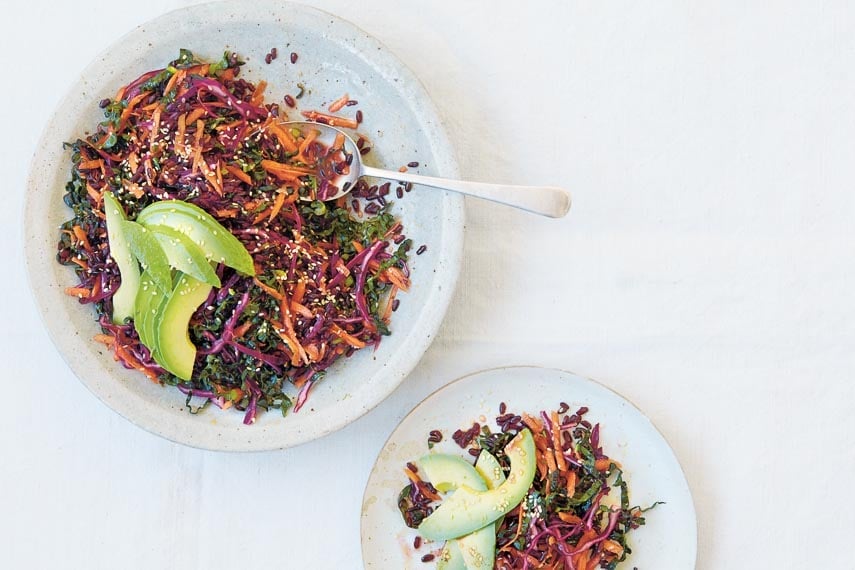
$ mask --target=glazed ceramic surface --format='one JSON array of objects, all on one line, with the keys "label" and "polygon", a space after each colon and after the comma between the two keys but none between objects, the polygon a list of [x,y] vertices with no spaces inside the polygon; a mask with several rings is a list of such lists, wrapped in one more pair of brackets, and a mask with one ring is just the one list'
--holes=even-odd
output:
[{"label": "glazed ceramic surface", "polygon": [[[341,428],[371,409],[397,387],[429,346],[444,315],[457,280],[463,241],[463,202],[460,196],[417,187],[391,208],[417,246],[427,244],[427,251],[411,261],[413,288],[402,299],[391,326],[393,334],[384,338],[378,351],[364,350],[335,364],[312,392],[306,407],[283,418],[278,411],[260,414],[256,425],[244,426],[242,413],[209,409],[195,416],[187,412],[184,395],[175,389],[162,387],[114,362],[110,352],[91,340],[98,331],[93,309],[64,294],[64,289],[76,283],[73,271],[54,262],[59,225],[72,215],[61,199],[70,171],[69,153],[61,144],[89,133],[102,118],[97,102],[147,70],[159,68],[177,56],[180,48],[188,48],[203,59],[218,60],[225,49],[239,53],[247,62],[242,73],[252,81],[267,80],[266,100],[281,100],[285,93],[297,94],[301,82],[307,90],[299,102],[302,109],[321,109],[345,92],[358,101],[365,118],[361,131],[374,143],[366,163],[395,169],[411,161],[419,161],[421,173],[453,177],[458,174],[454,155],[436,111],[423,87],[407,68],[374,39],[351,24],[326,13],[295,4],[263,1],[250,3],[224,2],[190,7],[172,12],[137,28],[94,60],[70,89],[46,129],[36,151],[29,180],[24,229],[26,259],[31,287],[45,324],[58,350],[81,381],[108,406],[143,428],[180,443],[215,450],[259,450],[280,449],[306,442]],[[280,56],[268,66],[263,58],[275,46]],[[299,55],[296,65],[290,62],[291,51]]]}]

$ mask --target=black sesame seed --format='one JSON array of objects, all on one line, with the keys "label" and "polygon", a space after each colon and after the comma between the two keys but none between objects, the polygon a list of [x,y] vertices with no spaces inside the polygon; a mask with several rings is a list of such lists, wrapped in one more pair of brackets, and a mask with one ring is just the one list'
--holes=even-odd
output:
[{"label": "black sesame seed", "polygon": [[358,124],[363,122],[363,114],[361,110],[358,110],[356,113],[356,121]]},{"label": "black sesame seed", "polygon": [[419,162],[415,161],[412,161],[407,164],[408,167],[415,168],[419,166]]}]

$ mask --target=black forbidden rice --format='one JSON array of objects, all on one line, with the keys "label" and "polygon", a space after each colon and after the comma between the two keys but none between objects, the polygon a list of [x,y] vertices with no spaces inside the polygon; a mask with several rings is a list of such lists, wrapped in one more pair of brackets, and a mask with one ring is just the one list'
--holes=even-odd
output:
[{"label": "black forbidden rice", "polygon": [[427,249],[427,247],[426,245],[422,245],[417,249],[416,254],[419,255],[423,254]]}]

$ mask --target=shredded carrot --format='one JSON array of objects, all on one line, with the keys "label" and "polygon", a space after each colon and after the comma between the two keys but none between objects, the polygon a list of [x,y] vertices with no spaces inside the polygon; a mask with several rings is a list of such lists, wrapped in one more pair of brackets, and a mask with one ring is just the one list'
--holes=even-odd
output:
[{"label": "shredded carrot", "polygon": [[178,83],[183,80],[186,75],[186,70],[181,69],[174,73],[165,86],[163,93],[163,97],[167,96]]},{"label": "shredded carrot", "polygon": [[619,543],[611,539],[607,539],[601,543],[603,550],[616,555],[619,556],[623,554],[624,549]]},{"label": "shredded carrot", "polygon": [[151,380],[156,383],[159,382],[156,374],[141,364],[134,356],[118,343],[117,342],[114,346],[115,355],[125,362],[132,366],[135,369],[144,374]]},{"label": "shredded carrot", "polygon": [[[305,153],[308,148],[315,140],[319,136],[320,132],[316,129],[311,129],[308,134],[305,135],[303,140],[300,144],[298,148],[298,157],[305,157]],[[304,158],[303,162],[307,162]]]},{"label": "shredded carrot", "polygon": [[557,468],[555,459],[555,455],[550,451],[546,451],[544,454],[548,469],[549,474],[550,473],[557,470]]},{"label": "shredded carrot", "polygon": [[332,146],[331,145],[331,150],[335,151],[339,150],[343,147],[344,141],[344,137],[343,133],[337,133]]},{"label": "shredded carrot", "polygon": [[78,165],[78,170],[86,170],[97,169],[102,168],[104,163],[102,159],[94,159],[92,160],[81,161]]},{"label": "shredded carrot", "polygon": [[252,325],[252,321],[248,321],[240,325],[234,329],[234,339],[238,339],[244,336],[244,335],[250,329]]},{"label": "shredded carrot", "polygon": [[362,244],[355,240],[352,240],[351,243],[356,251],[358,253],[362,252],[364,248]]},{"label": "shredded carrot", "polygon": [[116,339],[112,335],[102,334],[96,334],[93,338],[95,341],[106,345],[107,346],[112,346]]},{"label": "shredded carrot", "polygon": [[344,93],[340,98],[332,102],[328,107],[329,111],[333,113],[337,112],[343,108],[349,102],[349,97],[347,93]]},{"label": "shredded carrot", "polygon": [[308,355],[311,362],[318,362],[320,359],[320,353],[316,345],[312,344],[309,344],[303,347]]},{"label": "shredded carrot", "polygon": [[[289,345],[294,353],[292,359],[292,364],[296,366],[302,361],[306,364],[309,364],[308,357],[297,338],[293,323],[293,316],[290,307],[290,303],[287,296],[284,292],[280,301],[280,311],[283,325],[289,341]],[[287,337],[280,334],[284,340]]]},{"label": "shredded carrot", "polygon": [[576,524],[581,522],[581,518],[569,512],[562,511],[557,513],[560,520],[569,524]]},{"label": "shredded carrot", "polygon": [[531,430],[533,434],[539,434],[544,430],[543,425],[540,420],[526,413],[523,413],[522,416],[523,423]]},{"label": "shredded carrot", "polygon": [[92,199],[95,203],[96,207],[100,208],[100,205],[103,198],[102,192],[96,190],[88,183],[86,183],[86,187],[87,193]]},{"label": "shredded carrot", "polygon": [[575,495],[577,482],[577,475],[574,471],[570,471],[567,476],[566,483],[567,494],[571,497]]},{"label": "shredded carrot", "polygon": [[257,277],[253,277],[253,283],[260,288],[273,298],[281,302],[284,298],[282,293],[260,281]]},{"label": "shredded carrot", "polygon": [[185,70],[188,75],[199,75],[203,76],[208,75],[209,67],[210,69],[210,64],[204,63],[190,67]]},{"label": "shredded carrot", "polygon": [[440,496],[430,490],[418,476],[408,468],[406,466],[404,469],[405,474],[412,483],[417,486],[423,495],[428,498],[432,500],[439,500],[442,498]]},{"label": "shredded carrot", "polygon": [[398,287],[393,285],[390,291],[385,308],[381,317],[383,321],[388,323],[390,319],[396,295],[399,289]]},{"label": "shredded carrot", "polygon": [[130,100],[127,106],[123,111],[120,118],[116,132],[122,132],[135,108],[143,98],[147,97],[151,93],[147,92],[142,92]]},{"label": "shredded carrot", "polygon": [[333,323],[330,327],[330,331],[349,345],[355,348],[362,348],[366,346],[365,342],[359,339],[348,333],[337,325]]},{"label": "shredded carrot", "polygon": [[358,128],[358,122],[354,119],[346,118],[327,114],[316,111],[302,111],[302,115],[308,119],[335,127],[344,127],[352,129]]},{"label": "shredded carrot", "polygon": [[267,82],[263,80],[260,80],[257,85],[252,95],[250,100],[250,104],[254,106],[259,106],[263,101],[264,96],[264,92],[267,86]]},{"label": "shredded carrot", "polygon": [[149,138],[149,145],[151,146],[155,145],[157,137],[159,133],[160,126],[161,112],[161,107],[158,105],[155,109],[152,115],[152,127]]},{"label": "shredded carrot", "polygon": [[608,470],[612,462],[609,458],[605,458],[595,460],[595,468],[599,471],[604,472]]},{"label": "shredded carrot", "polygon": [[131,152],[127,159],[127,161],[132,173],[134,173],[137,171],[139,164],[139,155],[135,152]]},{"label": "shredded carrot", "polygon": [[224,209],[219,209],[215,210],[215,214],[216,214],[218,218],[233,218],[237,217],[238,213],[239,213],[237,209],[222,208]]},{"label": "shredded carrot", "polygon": [[[188,124],[192,124],[195,122],[208,112],[206,110],[204,107],[196,107],[191,111],[189,115],[187,115],[186,122]],[[198,129],[198,123],[197,126]]]},{"label": "shredded carrot", "polygon": [[314,314],[309,308],[302,304],[292,300],[291,303],[291,310],[295,313],[307,318],[313,318]]},{"label": "shredded carrot", "polygon": [[78,225],[74,225],[72,228],[75,237],[81,244],[85,251],[89,252],[93,251],[88,239],[86,232]]},{"label": "shredded carrot", "polygon": [[552,427],[552,442],[556,463],[558,468],[561,472],[565,472],[568,468],[566,460],[564,456],[560,434],[560,424],[557,412],[553,410],[550,415]]},{"label": "shredded carrot", "polygon": [[80,267],[84,270],[88,268],[88,263],[85,261],[77,257],[73,257],[72,256],[71,261]]},{"label": "shredded carrot", "polygon": [[280,192],[276,196],[274,200],[273,206],[270,213],[269,220],[271,223],[277,215],[278,215],[284,204],[286,196],[285,192]]},{"label": "shredded carrot", "polygon": [[257,225],[266,218],[268,217],[268,208],[265,208],[265,209],[258,213],[253,220],[252,225]]},{"label": "shredded carrot", "polygon": [[305,279],[299,279],[296,284],[294,291],[292,295],[292,303],[302,303],[305,294],[306,288],[306,283]]},{"label": "shredded carrot", "polygon": [[575,565],[577,570],[587,570],[589,558],[591,553],[590,550],[586,550],[576,555]]},{"label": "shredded carrot", "polygon": [[274,134],[281,145],[288,153],[293,153],[298,151],[298,146],[296,141],[289,131],[289,130],[281,127],[275,123],[271,123],[267,128]]},{"label": "shredded carrot", "polygon": [[293,181],[297,181],[300,177],[310,173],[311,171],[307,172],[303,171],[297,167],[286,165],[265,159],[261,161],[262,167],[268,172],[281,179]]},{"label": "shredded carrot", "polygon": [[387,268],[384,274],[392,284],[405,292],[409,290],[411,284],[409,279],[405,276],[400,268],[394,266]]},{"label": "shredded carrot", "polygon": [[243,182],[249,185],[252,185],[252,180],[250,176],[245,172],[241,169],[236,166],[230,165],[225,165],[226,170],[234,176]]}]

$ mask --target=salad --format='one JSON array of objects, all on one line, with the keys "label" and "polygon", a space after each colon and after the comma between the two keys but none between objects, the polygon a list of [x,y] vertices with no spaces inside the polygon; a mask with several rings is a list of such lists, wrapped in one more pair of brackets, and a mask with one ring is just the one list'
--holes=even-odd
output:
[{"label": "salad", "polygon": [[[600,442],[601,427],[584,419],[589,409],[582,407],[572,414],[567,403],[554,410],[531,415],[510,413],[502,402],[496,419],[497,431],[479,423],[451,434],[456,444],[467,451],[468,459],[456,454],[429,453],[403,467],[408,481],[398,496],[398,506],[405,524],[418,532],[413,545],[423,562],[436,562],[437,569],[482,570],[508,570],[544,568],[577,570],[614,569],[632,552],[627,540],[629,533],[645,523],[645,513],[660,502],[645,508],[631,506],[628,485],[620,464],[605,453]],[[427,436],[428,448],[443,440],[443,434],[436,429]]]},{"label": "salad", "polygon": [[[316,130],[288,125],[289,116],[303,92],[285,97],[285,106],[265,102],[266,82],[252,83],[240,77],[241,59],[227,51],[219,62],[204,62],[182,49],[178,58],[161,69],[151,70],[119,89],[113,98],[100,101],[105,117],[92,134],[71,143],[71,177],[63,197],[73,216],[61,226],[57,260],[75,269],[78,283],[65,291],[93,307],[102,331],[94,339],[106,345],[124,367],[138,370],[154,382],[175,387],[187,395],[187,407],[194,413],[210,404],[243,411],[245,424],[254,423],[260,410],[298,411],[332,363],[361,349],[379,346],[399,302],[396,294],[409,288],[408,252],[412,244],[388,209],[388,185],[370,187],[360,180],[347,200],[322,201],[336,192],[331,173],[343,174],[351,161],[339,140],[327,145],[318,142]],[[356,128],[361,120],[314,111],[302,112],[312,120]],[[345,96],[334,103],[335,112],[358,104]],[[202,406],[190,407],[191,397],[202,397]],[[361,153],[371,149],[359,135]]]}]

